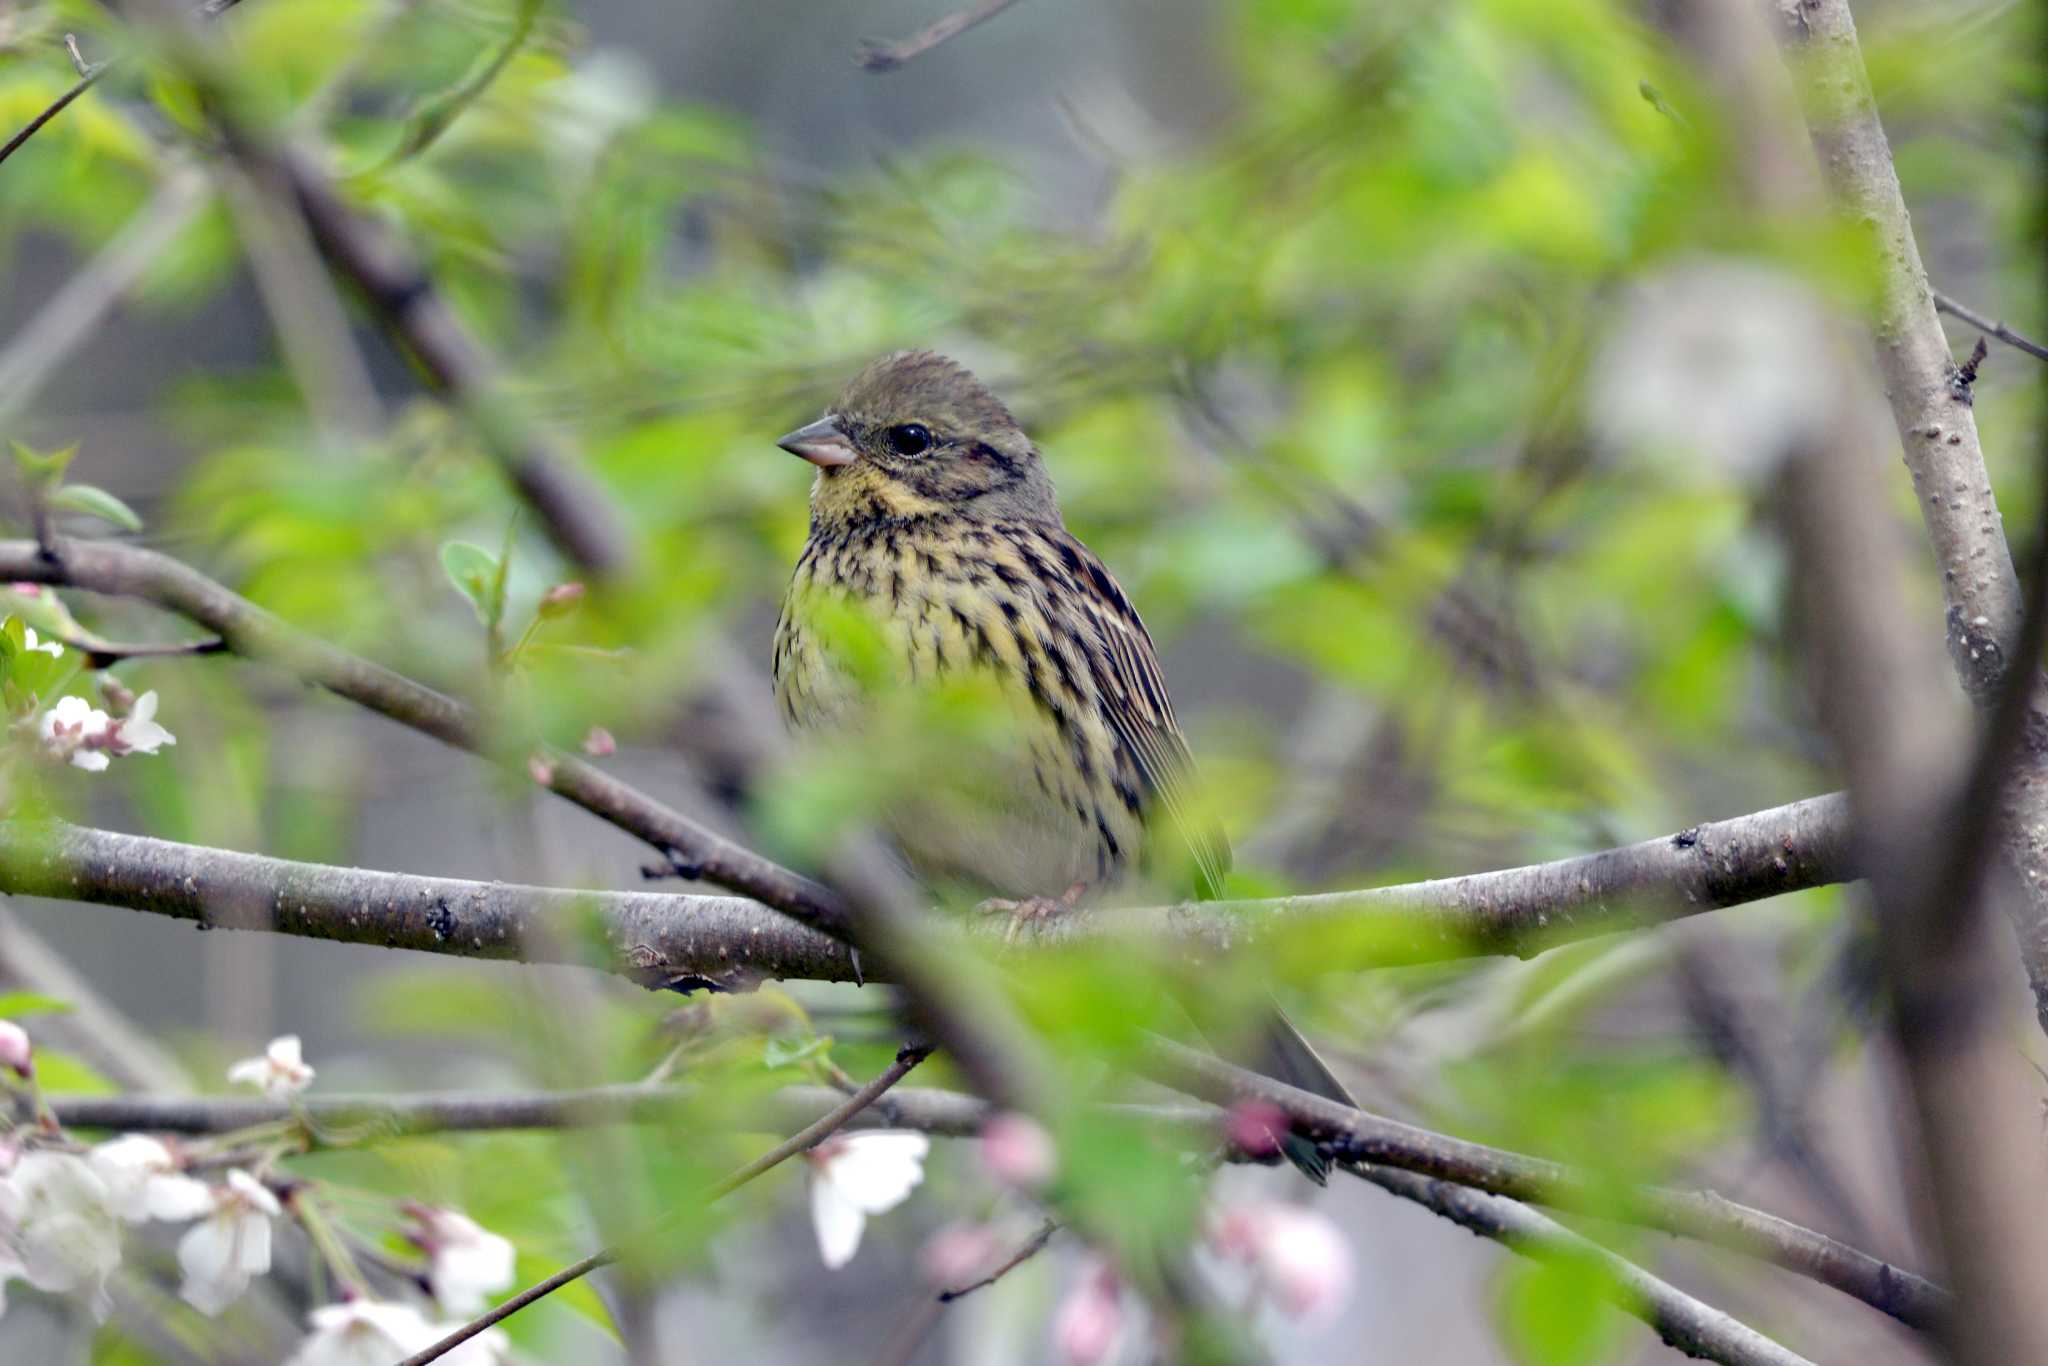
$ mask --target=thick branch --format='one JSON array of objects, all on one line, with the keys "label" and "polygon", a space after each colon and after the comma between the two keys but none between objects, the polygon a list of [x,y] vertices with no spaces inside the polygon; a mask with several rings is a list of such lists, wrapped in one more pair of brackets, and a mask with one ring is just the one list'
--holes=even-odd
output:
[{"label": "thick branch", "polygon": [[1347,1165],[1360,1177],[1400,1197],[1413,1201],[1479,1235],[1499,1241],[1521,1255],[1544,1261],[1598,1262],[1607,1273],[1606,1294],[1617,1307],[1649,1324],[1664,1342],[1689,1356],[1737,1366],[1813,1366],[1808,1361],[1722,1311],[1704,1303],[1626,1259],[1520,1203],[1463,1186],[1391,1168],[1360,1163]]},{"label": "thick branch", "polygon": [[[63,585],[153,602],[217,633],[236,654],[276,665],[299,678],[460,749],[499,760],[479,719],[467,705],[374,663],[306,635],[183,563],[142,547],[99,541],[62,542],[56,562],[46,559],[33,541],[0,541],[0,579]],[[734,889],[838,936],[846,934],[847,912],[843,901],[819,885],[707,829],[581,759],[564,754],[551,761],[551,789],[678,860],[691,875]]]},{"label": "thick branch", "polygon": [[[122,906],[221,928],[256,929],[335,941],[502,960],[580,962],[579,937],[561,932],[577,913],[594,916],[612,953],[608,968],[654,988],[744,990],[772,977],[834,981],[891,980],[888,960],[856,964],[847,945],[759,903],[738,898],[644,892],[580,891],[431,877],[299,862],[58,823],[0,822],[0,891]],[[1322,966],[1335,971],[1499,953],[1529,954],[1567,939],[1641,925],[1636,903],[1652,903],[1683,915],[1793,889],[1845,877],[1845,824],[1838,800],[1818,798],[1605,853],[1454,879],[1316,897],[1081,913],[1057,930],[1061,942],[1157,937],[1203,957],[1240,951],[1262,933],[1306,933],[1328,944]],[[1740,867],[1738,853],[1762,869]]]},{"label": "thick branch", "polygon": [[1939,1325],[1950,1305],[1946,1293],[1933,1283],[1823,1235],[1707,1191],[1652,1187],[1623,1193],[1572,1167],[1436,1133],[1349,1107],[1168,1041],[1155,1041],[1150,1059],[1164,1082],[1222,1106],[1253,1099],[1279,1107],[1303,1133],[1330,1147],[1340,1159],[1402,1169],[1519,1200],[1626,1220],[1721,1246],[1818,1280],[1918,1328]]},{"label": "thick branch", "polygon": [[1802,0],[1788,41],[1804,63],[1800,88],[1823,173],[1840,208],[1875,227],[1882,269],[1877,359],[1943,585],[1949,654],[1965,689],[1981,707],[1992,707],[2009,667],[2027,669],[2029,693],[2023,740],[1998,812],[2006,851],[2016,867],[2022,898],[2009,903],[2041,1025],[2048,1030],[2048,687],[2037,677],[2038,661],[2021,654],[2023,610],[2019,584],[1979,440],[1970,388],[1954,363],[1917,247],[1885,135],[1867,81],[1848,0]]}]

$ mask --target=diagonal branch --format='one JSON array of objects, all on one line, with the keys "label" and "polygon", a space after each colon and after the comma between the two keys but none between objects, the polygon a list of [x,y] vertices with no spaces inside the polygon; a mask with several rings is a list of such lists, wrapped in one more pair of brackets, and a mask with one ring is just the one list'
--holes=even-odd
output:
[{"label": "diagonal branch", "polygon": [[[704,1193],[708,1201],[715,1201],[794,1155],[818,1145],[875,1102],[930,1054],[929,1047],[906,1047],[888,1067],[833,1110],[764,1154],[717,1182]],[[604,1248],[521,1292],[402,1361],[398,1366],[426,1366],[509,1316],[588,1273],[619,1260],[626,1250],[617,1245]]]},{"label": "diagonal branch", "polygon": [[1648,1324],[1664,1342],[1686,1355],[1734,1366],[1812,1366],[1811,1362],[1725,1313],[1699,1300],[1599,1244],[1512,1199],[1397,1169],[1356,1162],[1346,1169],[1397,1196],[1415,1202],[1479,1235],[1498,1241],[1519,1254],[1539,1261],[1596,1262],[1605,1270],[1604,1293],[1619,1308]]},{"label": "diagonal branch", "polygon": [[1146,1059],[1162,1082],[1226,1107],[1248,1100],[1277,1106],[1306,1135],[1331,1148],[1338,1159],[1395,1168],[1464,1185],[1513,1199],[1622,1219],[1733,1250],[1827,1284],[1913,1326],[1926,1329],[1943,1323],[1950,1305],[1947,1293],[1931,1282],[1823,1235],[1706,1191],[1653,1186],[1623,1193],[1576,1168],[1436,1133],[1350,1107],[1165,1040],[1155,1040]]},{"label": "diagonal branch", "polygon": [[995,17],[1017,0],[981,0],[977,4],[943,17],[907,38],[893,42],[866,40],[858,46],[855,56],[856,62],[871,72],[887,72],[948,41],[971,28]]},{"label": "diagonal branch", "polygon": [[[62,541],[56,563],[45,558],[33,541],[0,541],[0,580],[67,586],[154,603],[216,633],[235,654],[267,663],[452,746],[497,761],[509,758],[495,750],[480,719],[468,705],[361,657],[307,635],[183,563],[145,548],[110,542]],[[829,890],[709,830],[631,786],[572,755],[551,758],[548,786],[559,794],[676,859],[690,875],[740,891],[837,937],[844,937],[849,922],[846,904]]]},{"label": "diagonal branch", "polygon": [[2004,322],[1992,319],[1964,305],[1939,291],[1931,291],[1932,300],[1937,310],[1947,313],[1986,334],[2039,359],[2048,360],[2048,348],[2009,328]]}]

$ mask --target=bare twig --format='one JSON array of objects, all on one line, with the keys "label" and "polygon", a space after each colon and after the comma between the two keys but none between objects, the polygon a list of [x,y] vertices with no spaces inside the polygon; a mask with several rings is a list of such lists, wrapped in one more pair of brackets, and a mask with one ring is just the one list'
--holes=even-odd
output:
[{"label": "bare twig", "polygon": [[[930,1054],[928,1047],[905,1048],[882,1073],[828,1114],[709,1188],[705,1198],[714,1201],[792,1156],[816,1146],[864,1110]],[[586,1274],[618,1260],[625,1251],[616,1245],[601,1250],[558,1272],[467,1323],[426,1348],[404,1359],[398,1366],[425,1366],[502,1320]]]},{"label": "bare twig", "polygon": [[0,162],[3,162],[73,102],[93,86],[105,72],[106,64],[101,65],[81,74],[78,80],[0,147]]},{"label": "bare twig", "polygon": [[102,670],[124,661],[141,658],[164,658],[197,656],[227,652],[226,643],[218,637],[208,637],[193,641],[169,642],[126,643],[60,636],[61,643],[84,656],[89,669]]},{"label": "bare twig", "polygon": [[1060,1227],[1056,1220],[1048,1219],[1013,1254],[983,1277],[961,1286],[940,1291],[935,1298],[940,1304],[947,1304],[993,1285],[1042,1250],[1049,1243]]},{"label": "bare twig", "polygon": [[1940,291],[1930,291],[1936,309],[1955,317],[1985,334],[2039,359],[2048,360],[2048,348],[2011,329],[2002,321],[1994,320],[1962,304]]},{"label": "bare twig", "polygon": [[1689,1295],[1632,1262],[1518,1202],[1453,1183],[1391,1168],[1356,1162],[1346,1168],[1397,1196],[1417,1203],[1479,1235],[1499,1241],[1517,1253],[1541,1261],[1594,1262],[1603,1269],[1602,1292],[1615,1306],[1647,1323],[1664,1342],[1687,1355],[1735,1366],[1813,1366],[1810,1362],[1725,1313]]},{"label": "bare twig", "polygon": [[1155,1040],[1147,1059],[1164,1082],[1223,1106],[1251,1099],[1279,1107],[1303,1134],[1330,1148],[1341,1159],[1392,1167],[1455,1182],[1514,1199],[1623,1219],[1724,1247],[1819,1281],[1923,1330],[1943,1324],[1951,1306],[1946,1292],[1927,1280],[1823,1235],[1706,1191],[1653,1186],[1630,1192],[1617,1205],[1613,1189],[1582,1170],[1436,1133],[1349,1107],[1168,1041]]},{"label": "bare twig", "polygon": [[375,169],[381,173],[429,148],[458,117],[488,89],[528,42],[540,11],[540,0],[520,0],[510,31],[494,53],[454,87],[436,95],[407,120],[400,142]]},{"label": "bare twig", "polygon": [[855,59],[859,65],[873,72],[886,72],[948,41],[969,29],[994,17],[1014,4],[1017,0],[982,0],[977,4],[948,15],[907,38],[894,42],[866,39],[856,50]]}]

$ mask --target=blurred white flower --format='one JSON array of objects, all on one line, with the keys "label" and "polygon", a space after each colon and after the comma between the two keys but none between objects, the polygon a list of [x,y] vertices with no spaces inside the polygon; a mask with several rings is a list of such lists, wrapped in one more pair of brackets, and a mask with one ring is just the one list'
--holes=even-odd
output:
[{"label": "blurred white flower", "polygon": [[1278,1202],[1247,1202],[1226,1208],[1212,1223],[1209,1242],[1218,1256],[1241,1263],[1282,1311],[1296,1318],[1319,1319],[1333,1314],[1349,1296],[1352,1280],[1352,1253],[1340,1230],[1325,1216],[1300,1206]]},{"label": "blurred white flower", "polygon": [[307,1088],[315,1077],[315,1070],[303,1061],[301,1041],[295,1034],[272,1039],[263,1055],[238,1061],[226,1073],[228,1082],[259,1086],[271,1099],[285,1099]]},{"label": "blurred white flower", "polygon": [[[312,1332],[285,1366],[383,1366],[424,1349],[452,1331],[453,1325],[436,1326],[410,1305],[374,1300],[358,1300],[316,1308],[308,1317]],[[502,1331],[490,1329],[468,1340],[439,1359],[443,1366],[500,1366],[508,1343]]]},{"label": "blurred white flower", "polygon": [[43,652],[53,657],[61,657],[64,648],[59,641],[39,641],[37,633],[34,628],[24,626],[24,645],[26,650]]},{"label": "blurred white flower", "polygon": [[515,1281],[515,1250],[510,1240],[484,1229],[466,1216],[454,1210],[415,1205],[407,1210],[417,1225],[408,1236],[429,1256],[429,1281],[434,1298],[446,1312],[469,1316],[481,1310],[491,1296],[509,1288]]},{"label": "blurred white flower", "polygon": [[180,1173],[175,1157],[165,1143],[141,1134],[129,1134],[91,1148],[86,1161],[108,1188],[108,1206],[117,1217],[134,1224],[151,1219],[178,1220],[197,1218],[214,1210],[214,1195],[205,1183]]},{"label": "blurred white flower", "polygon": [[1111,1357],[1130,1327],[1120,1279],[1112,1266],[1099,1257],[1091,1257],[1055,1310],[1052,1321],[1052,1335],[1055,1358],[1066,1366],[1097,1366]]},{"label": "blurred white flower", "polygon": [[180,1296],[208,1316],[217,1315],[245,1291],[253,1277],[268,1272],[271,1262],[271,1220],[283,1212],[277,1199],[261,1182],[238,1168],[228,1171],[225,1184],[212,1190],[212,1211],[181,1238],[176,1252],[185,1277]]},{"label": "blurred white flower", "polygon": [[1842,397],[1825,382],[1824,357],[1839,344],[1826,310],[1811,290],[1787,274],[1752,265],[1710,259],[1678,265],[1638,283],[1625,300],[1622,316],[1593,364],[1588,385],[1588,416],[1595,435],[1616,454],[1676,454],[1748,480],[1767,473],[1774,464],[1827,438]]},{"label": "blurred white flower", "polygon": [[67,694],[43,712],[38,731],[46,751],[54,758],[67,759],[75,766],[88,771],[103,771],[110,763],[107,754],[97,746],[105,741],[110,721],[105,712],[93,707],[82,697]]},{"label": "blurred white flower", "polygon": [[164,744],[176,745],[176,737],[154,720],[158,705],[158,694],[150,689],[137,698],[129,714],[113,724],[108,744],[113,754],[123,756],[133,753],[154,754]]},{"label": "blurred white flower", "polygon": [[1049,1133],[1031,1117],[1012,1112],[999,1112],[988,1119],[981,1130],[979,1150],[983,1166],[1001,1183],[1026,1191],[1038,1190],[1051,1180],[1057,1165],[1057,1149]]},{"label": "blurred white flower", "polygon": [[12,1020],[0,1019],[0,1064],[9,1068],[25,1079],[33,1075],[33,1043],[26,1030]]},{"label": "blurred white flower", "polygon": [[901,1203],[922,1180],[922,1163],[929,1149],[929,1139],[923,1134],[895,1131],[879,1131],[832,1137],[806,1155],[811,1165],[811,1201],[813,1218],[823,1263],[836,1270],[851,1260],[861,1240],[867,1216],[883,1213]]},{"label": "blurred white flower", "polygon": [[37,1288],[52,1293],[82,1292],[96,1317],[104,1318],[111,1305],[104,1285],[121,1260],[120,1226],[109,1204],[109,1189],[83,1158],[62,1152],[34,1151],[22,1156],[0,1188],[0,1237],[19,1274]]}]

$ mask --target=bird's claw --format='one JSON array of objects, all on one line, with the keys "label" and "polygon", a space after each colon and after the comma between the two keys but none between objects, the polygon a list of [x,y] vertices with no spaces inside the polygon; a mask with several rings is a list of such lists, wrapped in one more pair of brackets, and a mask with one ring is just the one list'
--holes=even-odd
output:
[{"label": "bird's claw", "polygon": [[1030,925],[1034,930],[1058,917],[1073,912],[1087,889],[1087,883],[1076,882],[1058,897],[1037,896],[1019,899],[991,898],[978,903],[977,912],[984,915],[1006,914],[1011,918],[1002,938],[1007,946],[1016,943],[1025,926]]}]

